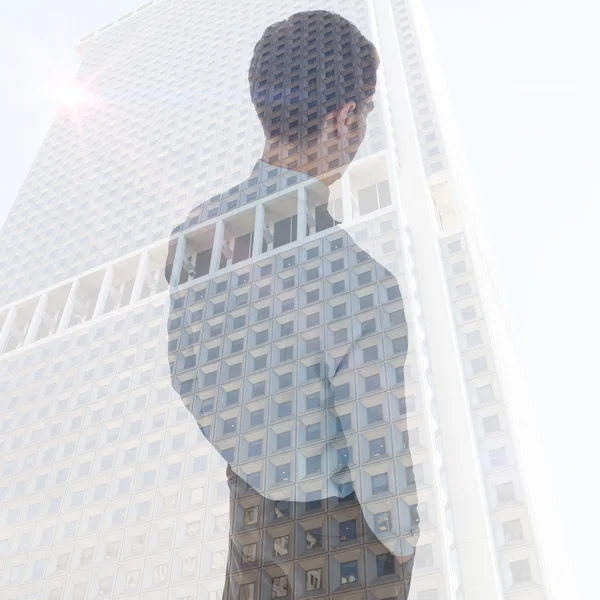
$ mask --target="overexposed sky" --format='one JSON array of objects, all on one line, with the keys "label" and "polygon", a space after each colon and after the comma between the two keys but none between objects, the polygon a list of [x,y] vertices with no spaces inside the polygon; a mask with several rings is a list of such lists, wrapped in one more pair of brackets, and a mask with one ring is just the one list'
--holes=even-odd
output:
[{"label": "overexposed sky", "polygon": [[[596,231],[600,216],[600,185],[597,179],[600,91],[596,65],[600,51],[596,28],[600,18],[600,5],[595,0],[506,0],[502,3],[477,0],[423,0],[437,43],[480,201],[491,248],[496,285],[510,322],[528,384],[528,407],[516,413],[525,430],[536,426],[539,436],[521,440],[533,495],[552,578],[568,555],[582,596],[569,587],[571,580],[557,581],[556,599],[595,598],[596,541],[600,536],[596,505],[595,445],[600,396],[594,384],[600,323],[597,305]],[[0,166],[0,224],[4,219],[52,121],[62,90],[74,76],[80,61],[73,47],[80,38],[142,4],[144,0],[23,0],[0,5],[0,76],[3,83],[0,98]]]}]

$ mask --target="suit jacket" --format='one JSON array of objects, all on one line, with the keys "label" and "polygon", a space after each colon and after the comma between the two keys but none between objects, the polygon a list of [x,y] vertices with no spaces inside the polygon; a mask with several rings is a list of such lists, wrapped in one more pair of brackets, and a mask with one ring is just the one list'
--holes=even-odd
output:
[{"label": "suit jacket", "polygon": [[[264,598],[316,597],[369,589],[378,598],[406,598],[410,583],[419,521],[414,491],[415,483],[406,429],[403,370],[408,342],[402,300],[397,280],[364,250],[370,242],[363,240],[360,245],[326,213],[328,189],[312,177],[258,161],[247,181],[193,209],[183,223],[174,229],[165,274],[171,285],[171,311],[169,323],[169,353],[173,385],[211,443],[226,461],[231,498],[230,546],[225,597]],[[298,231],[305,221],[290,213],[294,200],[307,209],[306,231]],[[268,214],[264,231],[254,225],[243,215],[264,213]],[[224,246],[217,240],[210,244],[210,235],[223,236]]]}]

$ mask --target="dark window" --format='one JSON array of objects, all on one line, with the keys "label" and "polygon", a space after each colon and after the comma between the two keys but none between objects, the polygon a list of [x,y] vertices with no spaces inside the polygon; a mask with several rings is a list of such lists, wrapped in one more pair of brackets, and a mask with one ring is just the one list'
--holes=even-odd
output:
[{"label": "dark window", "polygon": [[308,304],[316,302],[319,300],[320,292],[321,291],[317,288],[318,289],[312,290],[307,292],[306,296],[306,300]]},{"label": "dark window", "polygon": [[284,373],[279,376],[279,389],[283,389],[292,386],[293,382],[293,377],[292,373]]},{"label": "dark window", "polygon": [[322,532],[321,528],[314,528],[316,529],[307,530],[305,534],[306,546],[306,550],[311,550],[315,548],[322,548]]},{"label": "dark window", "polygon": [[263,425],[264,415],[264,411],[265,410],[261,409],[256,411],[252,411],[250,414],[250,425],[253,426]]},{"label": "dark window", "polygon": [[278,404],[278,417],[281,418],[289,416],[292,414],[292,406],[290,401],[286,401],[288,402],[282,402]]},{"label": "dark window", "polygon": [[337,450],[337,463],[338,467],[349,466],[352,462],[352,447],[346,447]]},{"label": "dark window", "polygon": [[289,501],[285,500],[279,500],[274,502],[274,515],[276,519],[288,517],[290,513],[290,505]]},{"label": "dark window", "polygon": [[380,374],[376,374],[365,377],[365,388],[367,392],[377,390],[381,388],[380,378]]},{"label": "dark window", "polygon": [[339,531],[340,541],[344,541],[356,539],[357,535],[357,523],[355,519],[340,522],[339,527]]},{"label": "dark window", "polygon": [[382,577],[396,573],[395,572],[395,557],[390,553],[387,553],[376,556],[377,564],[377,573],[378,577]]},{"label": "dark window", "polygon": [[348,561],[350,562],[341,563],[340,568],[340,574],[341,584],[353,583],[358,581],[358,561]]},{"label": "dark window", "polygon": [[342,258],[334,260],[331,263],[331,268],[332,272],[336,272],[343,269],[344,267],[344,260],[345,259]]},{"label": "dark window", "polygon": [[307,327],[312,327],[318,325],[320,321],[320,316],[319,312],[309,314],[306,318],[307,320]]},{"label": "dark window", "polygon": [[307,379],[314,379],[320,377],[321,373],[321,367],[320,363],[316,363],[318,364],[311,365],[306,368],[306,373]]},{"label": "dark window", "polygon": [[317,510],[321,508],[321,492],[318,490],[315,491],[307,492],[306,497],[306,510],[308,511],[313,510]]},{"label": "dark window", "polygon": [[267,319],[270,315],[270,307],[266,306],[268,307],[262,307],[257,310],[257,320],[260,321]]},{"label": "dark window", "polygon": [[370,319],[365,321],[364,321],[361,326],[362,330],[362,336],[367,336],[376,331],[376,323],[375,319]]},{"label": "dark window", "polygon": [[314,423],[306,426],[306,440],[311,441],[320,439],[321,435],[321,428],[320,423]]},{"label": "dark window", "polygon": [[389,491],[388,472],[371,476],[371,481],[372,493],[375,494],[383,493]]},{"label": "dark window", "polygon": [[289,481],[290,477],[290,463],[282,465],[276,467],[276,471],[275,478],[277,483],[285,481]]},{"label": "dark window", "polygon": [[372,307],[374,303],[373,294],[368,294],[359,298],[359,306],[361,310],[367,309]]},{"label": "dark window", "polygon": [[369,442],[369,449],[370,457],[373,458],[387,454],[386,452],[385,438],[381,437],[383,438],[378,438]]},{"label": "dark window", "polygon": [[383,407],[381,404],[373,406],[367,408],[367,419],[369,425],[375,422],[381,421],[383,418]]},{"label": "dark window", "polygon": [[[334,343],[341,343],[347,341],[348,338],[347,333],[347,328],[343,328],[338,330],[334,331],[333,335]],[[344,306],[346,305],[341,305]]]},{"label": "dark window", "polygon": [[293,321],[290,321],[286,323],[281,323],[280,328],[280,333],[281,337],[284,337],[293,334],[294,329],[293,325]]},{"label": "dark window", "polygon": [[307,475],[313,474],[321,472],[321,455],[317,455],[315,456],[311,456],[306,459],[306,471]]},{"label": "dark window", "polygon": [[265,381],[261,381],[253,384],[252,385],[252,396],[253,398],[257,397],[262,396],[265,394],[266,388]]},{"label": "dark window", "polygon": [[223,424],[223,434],[235,433],[237,426],[237,419],[236,417],[225,420]]},{"label": "dark window", "polygon": [[227,392],[226,397],[226,405],[236,404],[239,400],[239,389],[234,389],[236,390],[231,390]]},{"label": "dark window", "polygon": [[268,340],[268,330],[264,330],[262,331],[257,331],[255,335],[255,339],[256,345],[259,345],[267,342]]},{"label": "dark window", "polygon": [[266,368],[267,364],[267,355],[263,355],[261,356],[254,357],[254,369],[255,371]]},{"label": "dark window", "polygon": [[248,457],[253,457],[260,456],[262,453],[262,440],[256,440],[249,443],[248,453]]},{"label": "dark window", "polygon": [[345,431],[351,430],[351,414],[347,414],[336,417],[336,433],[341,434]]},{"label": "dark window", "polygon": [[291,446],[291,432],[288,431],[277,434],[276,439],[276,446],[277,450],[287,448]]},{"label": "dark window", "polygon": [[332,294],[337,294],[341,293],[345,291],[345,280],[341,280],[332,283]]}]

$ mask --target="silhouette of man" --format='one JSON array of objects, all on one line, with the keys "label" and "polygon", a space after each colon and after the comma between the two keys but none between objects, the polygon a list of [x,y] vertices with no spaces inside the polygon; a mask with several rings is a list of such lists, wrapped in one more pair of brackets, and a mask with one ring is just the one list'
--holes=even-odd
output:
[{"label": "silhouette of man", "polygon": [[347,20],[332,12],[308,10],[268,27],[254,49],[249,71],[250,93],[266,137],[263,154],[246,181],[194,208],[173,233],[165,273],[171,285],[170,358],[173,385],[207,437],[228,464],[231,528],[224,598],[248,600],[329,596],[368,590],[378,599],[407,599],[418,532],[408,529],[418,521],[415,505],[409,507],[402,492],[412,485],[403,467],[412,461],[405,446],[401,465],[394,455],[394,421],[403,418],[402,395],[405,336],[388,353],[381,334],[406,326],[399,288],[393,276],[361,249],[330,215],[330,187],[342,176],[365,137],[368,116],[372,109],[379,58],[375,47]]}]

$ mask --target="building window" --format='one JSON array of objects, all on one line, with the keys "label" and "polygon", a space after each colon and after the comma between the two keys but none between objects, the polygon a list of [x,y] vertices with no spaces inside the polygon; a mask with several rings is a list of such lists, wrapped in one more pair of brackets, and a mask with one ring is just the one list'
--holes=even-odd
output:
[{"label": "building window", "polygon": [[291,443],[291,431],[287,431],[277,434],[276,439],[276,447],[278,450],[290,447]]},{"label": "building window", "polygon": [[231,390],[226,393],[226,405],[230,405],[235,404],[239,401],[239,389],[234,389],[236,390]]},{"label": "building window", "polygon": [[351,429],[352,425],[351,424],[351,414],[345,414],[347,415],[336,416],[336,433],[341,434]]},{"label": "building window", "polygon": [[319,473],[321,472],[321,455],[315,455],[306,459],[306,474],[309,475]]},{"label": "building window", "polygon": [[262,440],[254,440],[249,443],[248,450],[248,457],[256,457],[261,455],[262,453]]},{"label": "building window", "polygon": [[433,551],[432,544],[425,544],[420,546],[418,551],[415,554],[415,567],[419,568],[423,568],[433,566],[434,562]]},{"label": "building window", "polygon": [[319,569],[311,569],[306,571],[306,581],[305,585],[306,587],[306,591],[309,592],[321,589],[322,585],[322,569],[318,568]]},{"label": "building window", "polygon": [[375,530],[381,532],[390,531],[392,526],[391,523],[391,511],[383,511],[385,512],[376,513],[374,516],[374,520]]},{"label": "building window", "polygon": [[258,381],[260,382],[253,383],[252,386],[252,397],[254,398],[259,397],[265,395],[266,387],[265,381]]},{"label": "building window", "polygon": [[237,419],[236,417],[224,420],[223,427],[223,433],[224,435],[228,434],[233,433],[236,431],[237,427]]},{"label": "building window", "polygon": [[484,357],[478,357],[472,360],[471,361],[472,370],[474,374],[477,374],[488,371],[487,357],[483,356]]},{"label": "building window", "polygon": [[305,543],[306,550],[310,550],[322,547],[322,533],[321,528],[317,528],[306,531],[305,537],[306,545]]},{"label": "building window", "polygon": [[307,410],[310,410],[320,408],[321,404],[321,398],[319,392],[315,392],[310,394],[306,396],[306,406]]},{"label": "building window", "polygon": [[408,340],[407,336],[403,336],[393,340],[393,352],[397,354],[406,354],[408,350]]},{"label": "building window", "polygon": [[[293,381],[293,377],[292,373],[284,373],[279,376],[279,389],[284,389],[292,386]],[[282,417],[281,413],[281,409],[279,409],[282,405],[278,405],[278,416]],[[285,404],[287,403],[282,403]],[[291,410],[290,413],[291,415]]]},{"label": "building window", "polygon": [[529,561],[526,559],[515,561],[510,563],[510,565],[513,581],[516,584],[528,582],[532,580]]},{"label": "building window", "polygon": [[340,522],[339,527],[339,533],[340,541],[346,541],[356,539],[357,535],[357,524],[355,519]]},{"label": "building window", "polygon": [[349,466],[352,462],[352,447],[346,447],[337,450],[337,466],[340,467]]},{"label": "building window", "polygon": [[240,586],[240,600],[255,600],[255,584],[251,582],[252,583],[247,583]]},{"label": "building window", "polygon": [[505,447],[495,449],[491,449],[489,452],[491,468],[506,466],[508,463],[508,459]]},{"label": "building window", "polygon": [[[342,343],[348,340],[347,331],[346,327],[338,330],[334,331],[333,336],[333,340],[335,344]],[[345,311],[345,305],[340,305],[343,306]]]},{"label": "building window", "polygon": [[274,577],[272,580],[272,589],[271,598],[282,598],[288,596],[288,580],[287,576],[282,576],[280,577]]},{"label": "building window", "polygon": [[378,349],[377,345],[374,345],[363,349],[363,361],[366,362],[374,361],[378,360]]},{"label": "building window", "polygon": [[358,561],[348,561],[340,564],[340,576],[341,584],[345,584],[352,583],[358,581]]},{"label": "building window", "polygon": [[242,547],[242,563],[244,564],[251,563],[256,561],[257,550],[257,546],[256,542],[251,544],[247,544]]},{"label": "building window", "polygon": [[276,467],[275,482],[279,483],[291,480],[290,479],[290,471],[291,471],[289,462],[288,464],[281,465]]},{"label": "building window", "polygon": [[514,486],[512,482],[507,482],[500,484],[496,485],[496,491],[499,502],[507,502],[515,500],[515,493]]},{"label": "building window", "polygon": [[493,415],[482,418],[482,421],[485,433],[494,433],[500,431],[500,421],[498,415]]},{"label": "building window", "polygon": [[274,517],[277,519],[289,517],[290,511],[290,505],[289,501],[285,500],[279,500],[274,502]]},{"label": "building window", "polygon": [[476,391],[479,403],[482,403],[494,401],[494,394],[492,385],[487,385],[478,387]]},{"label": "building window", "polygon": [[261,409],[256,411],[252,411],[250,414],[250,425],[253,426],[263,425],[264,415],[264,411],[265,410]]},{"label": "building window", "polygon": [[290,322],[283,323],[281,324],[280,329],[280,333],[281,337],[285,337],[294,333],[293,321],[288,321]]},{"label": "building window", "polygon": [[368,424],[370,424],[383,420],[383,406],[380,404],[373,406],[367,408],[367,420]]},{"label": "building window", "polygon": [[371,478],[371,483],[372,493],[375,494],[383,493],[389,491],[389,486],[388,473],[375,474]]},{"label": "building window", "polygon": [[377,372],[376,374],[365,377],[365,388],[366,392],[369,392],[377,390],[381,388],[380,376]]},{"label": "building window", "polygon": [[373,458],[385,455],[386,453],[386,449],[385,438],[381,437],[383,438],[378,438],[374,440],[369,441],[369,450],[370,458]]},{"label": "building window", "polygon": [[321,373],[321,367],[320,363],[315,363],[317,364],[310,365],[306,367],[306,374],[307,380],[315,379],[320,377]]},{"label": "building window", "polygon": [[261,471],[256,471],[258,472],[251,473],[247,475],[246,488],[249,490],[256,489],[260,488],[261,482]]},{"label": "building window", "polygon": [[384,577],[395,573],[395,557],[390,552],[376,556],[377,570],[377,577]]},{"label": "building window", "polygon": [[370,308],[374,305],[374,301],[373,294],[367,294],[365,295],[360,297],[359,300],[359,306],[360,310],[364,310]]},{"label": "building window", "polygon": [[274,556],[286,556],[289,552],[289,536],[288,535],[277,537],[273,539],[273,552]]},{"label": "building window", "polygon": [[318,490],[314,491],[306,493],[306,510],[309,511],[313,510],[317,510],[321,508],[321,492]]},{"label": "building window", "polygon": [[522,526],[520,519],[517,519],[509,521],[503,523],[503,529],[505,540],[506,542],[510,542],[523,539],[523,535]]},{"label": "building window", "polygon": [[362,189],[358,191],[358,196],[359,212],[361,216],[388,206],[391,204],[391,197],[390,193],[389,182],[386,180]]},{"label": "building window", "polygon": [[254,525],[258,523],[259,508],[258,506],[255,506],[244,509],[244,526],[250,526]]},{"label": "building window", "polygon": [[319,351],[321,347],[320,340],[319,336],[306,341],[306,349],[307,353],[311,353]]},{"label": "building window", "polygon": [[373,333],[375,333],[377,328],[375,319],[369,319],[361,323],[361,330],[362,336],[367,336]]},{"label": "building window", "polygon": [[314,423],[306,426],[306,441],[312,441],[320,439],[321,435],[321,428],[320,423]]},{"label": "building window", "polygon": [[[278,418],[282,418],[290,416],[292,413],[292,405],[290,401],[285,401],[287,402],[282,402],[277,405],[277,414]],[[288,387],[291,383],[291,374],[286,374],[290,376],[290,381],[288,386],[279,386],[282,387]]]}]

